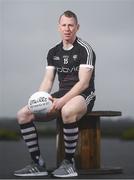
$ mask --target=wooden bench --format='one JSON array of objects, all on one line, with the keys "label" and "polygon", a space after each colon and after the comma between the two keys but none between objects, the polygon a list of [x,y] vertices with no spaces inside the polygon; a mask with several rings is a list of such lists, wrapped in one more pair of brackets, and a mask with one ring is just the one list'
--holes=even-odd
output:
[{"label": "wooden bench", "polygon": [[[84,116],[78,123],[79,129],[79,136],[77,148],[75,155],[75,159],[77,168],[81,174],[97,174],[116,173],[120,173],[122,172],[122,168],[118,167],[119,168],[113,167],[115,168],[101,168],[100,147],[101,134],[100,121],[101,117],[108,117],[121,116],[121,112],[119,111],[92,111]],[[62,123],[59,123],[59,121],[63,121],[59,118],[57,122],[57,137],[56,141],[57,157],[57,167],[63,159],[64,157],[64,147],[63,132]]]}]

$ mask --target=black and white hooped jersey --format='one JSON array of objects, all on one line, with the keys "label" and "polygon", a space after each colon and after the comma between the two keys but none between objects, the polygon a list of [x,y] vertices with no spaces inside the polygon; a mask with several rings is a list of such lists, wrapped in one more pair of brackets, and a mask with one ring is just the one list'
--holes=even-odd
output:
[{"label": "black and white hooped jersey", "polygon": [[64,50],[63,48],[63,44],[62,42],[57,45],[51,49],[49,51],[47,57],[47,63],[48,63],[46,68],[54,68],[57,73],[58,73],[59,87],[60,90],[68,90],[72,88],[79,80],[78,75],[79,68],[83,66],[84,67],[88,67],[92,69],[93,69],[93,71],[91,79],[89,83],[88,91],[93,91],[95,90],[94,85],[94,80],[95,72],[94,74],[95,68],[95,54],[90,45],[84,41],[77,37],[73,44],[73,47],[69,50]]}]

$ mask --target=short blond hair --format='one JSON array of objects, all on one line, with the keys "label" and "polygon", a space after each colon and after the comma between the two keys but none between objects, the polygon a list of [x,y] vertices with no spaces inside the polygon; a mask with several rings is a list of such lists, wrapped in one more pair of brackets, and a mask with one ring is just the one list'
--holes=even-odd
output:
[{"label": "short blond hair", "polygon": [[78,20],[77,15],[73,12],[69,10],[66,11],[60,15],[59,20],[60,23],[61,18],[63,15],[70,18],[73,17],[75,19],[76,23],[77,24],[78,24]]}]

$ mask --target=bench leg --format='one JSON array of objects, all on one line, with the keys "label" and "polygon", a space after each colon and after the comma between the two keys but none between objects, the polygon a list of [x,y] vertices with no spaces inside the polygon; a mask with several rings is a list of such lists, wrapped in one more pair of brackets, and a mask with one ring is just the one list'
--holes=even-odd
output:
[{"label": "bench leg", "polygon": [[76,152],[76,157],[75,157],[78,170],[79,169],[84,169],[84,170],[100,168],[100,121],[99,117],[85,117],[78,122],[79,126],[79,135],[78,144]]}]

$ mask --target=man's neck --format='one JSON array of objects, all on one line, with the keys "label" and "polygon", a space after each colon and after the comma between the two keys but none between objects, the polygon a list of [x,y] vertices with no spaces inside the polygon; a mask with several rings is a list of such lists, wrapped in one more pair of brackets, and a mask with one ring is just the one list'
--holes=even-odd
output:
[{"label": "man's neck", "polygon": [[71,44],[67,43],[69,44],[63,44],[63,49],[66,50],[71,50],[73,48],[73,44],[69,43]]},{"label": "man's neck", "polygon": [[74,41],[75,41],[76,37],[72,40],[70,41],[63,40],[63,49],[68,50],[72,49]]}]

